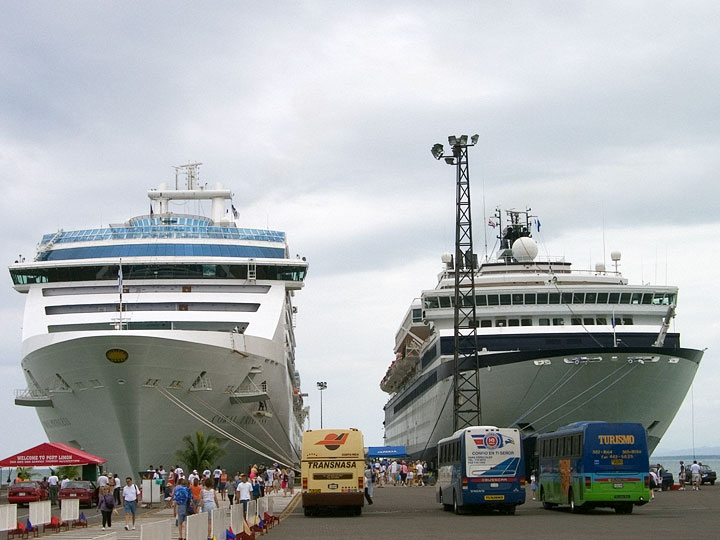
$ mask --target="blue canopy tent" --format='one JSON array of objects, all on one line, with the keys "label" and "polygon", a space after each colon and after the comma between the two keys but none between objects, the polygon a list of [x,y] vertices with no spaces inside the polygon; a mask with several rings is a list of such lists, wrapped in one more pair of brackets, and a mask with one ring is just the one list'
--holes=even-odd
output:
[{"label": "blue canopy tent", "polygon": [[368,447],[367,458],[393,458],[406,457],[406,446],[384,446],[382,447]]}]

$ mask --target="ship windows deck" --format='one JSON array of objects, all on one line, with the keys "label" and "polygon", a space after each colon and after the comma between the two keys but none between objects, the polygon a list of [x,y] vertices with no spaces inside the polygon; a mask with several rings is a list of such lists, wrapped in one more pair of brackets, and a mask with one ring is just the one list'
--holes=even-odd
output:
[{"label": "ship windows deck", "polygon": [[[260,303],[237,303],[201,302],[165,302],[163,303],[123,303],[123,312],[192,311],[231,312],[258,312]],[[88,304],[45,306],[46,315],[115,312],[120,312],[120,303],[110,303],[106,304]]]},{"label": "ship windows deck", "polygon": [[[231,279],[244,280],[248,279],[248,264],[123,264],[123,275],[125,281],[136,279]],[[111,281],[117,283],[118,264],[110,265],[79,265],[75,266],[10,268],[10,272],[15,285],[24,285],[42,283],[93,281]],[[268,264],[256,264],[256,280],[303,281],[307,272],[307,265]]]},{"label": "ship windows deck", "polygon": [[[676,294],[663,292],[633,292],[624,293],[580,292],[568,291],[566,292],[543,293],[481,294],[475,296],[476,306],[482,307],[489,306],[522,305],[596,304],[662,305],[667,306],[676,303]],[[424,300],[424,309],[447,309],[453,307],[455,299],[451,296],[426,296]]]},{"label": "ship windows deck", "polygon": [[[127,294],[150,293],[196,292],[229,294],[230,293],[266,294],[270,291],[270,285],[232,285],[214,284],[206,285],[202,284],[184,285],[167,284],[133,285],[124,284],[123,292]],[[107,294],[118,295],[118,285],[74,287],[49,287],[43,288],[42,294],[46,297],[81,295],[100,294]]]},{"label": "ship windows deck", "polygon": [[[248,322],[222,321],[150,321],[144,322],[122,321],[123,329],[132,330],[178,330],[201,331],[228,332],[244,333],[248,326]],[[101,331],[105,332],[115,329],[118,323],[113,321],[106,323],[88,323],[53,325],[48,325],[48,333],[96,331]]]}]

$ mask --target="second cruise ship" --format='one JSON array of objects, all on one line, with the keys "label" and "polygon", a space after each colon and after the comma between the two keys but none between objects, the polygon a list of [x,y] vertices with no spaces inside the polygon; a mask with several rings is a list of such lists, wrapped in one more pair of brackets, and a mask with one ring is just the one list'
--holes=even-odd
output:
[{"label": "second cruise ship", "polygon": [[[517,427],[527,436],[547,432],[576,421],[640,422],[646,427],[651,452],[667,430],[690,387],[704,352],[681,347],[679,334],[670,330],[678,300],[678,289],[674,286],[632,284],[618,271],[619,252],[611,254],[616,267],[610,270],[600,263],[594,270],[575,270],[565,259],[540,259],[531,231],[537,221],[526,211],[498,211],[488,224],[500,231],[497,256],[480,264],[474,276],[482,424]],[[454,271],[452,257],[447,253],[435,287],[422,291],[409,307],[396,334],[394,358],[379,386],[391,396],[385,406],[385,444],[405,446],[410,456],[433,460],[436,441],[453,433],[454,297]],[[460,370],[466,372],[473,367],[463,365]]]}]

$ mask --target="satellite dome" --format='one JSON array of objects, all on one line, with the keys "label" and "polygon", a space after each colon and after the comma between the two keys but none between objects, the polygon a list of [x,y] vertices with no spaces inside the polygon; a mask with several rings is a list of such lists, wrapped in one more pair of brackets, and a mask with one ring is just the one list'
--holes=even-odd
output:
[{"label": "satellite dome", "polygon": [[512,244],[512,250],[514,258],[519,262],[530,262],[534,260],[538,253],[538,247],[534,240],[529,237],[520,237]]}]

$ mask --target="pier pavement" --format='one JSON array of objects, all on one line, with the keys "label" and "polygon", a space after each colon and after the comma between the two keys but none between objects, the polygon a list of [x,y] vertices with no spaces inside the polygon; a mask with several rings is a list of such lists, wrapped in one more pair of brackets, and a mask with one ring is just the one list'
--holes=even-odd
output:
[{"label": "pier pavement", "polygon": [[278,529],[274,530],[267,540],[336,540],[340,537],[355,540],[392,540],[501,538],[505,540],[595,540],[599,538],[617,540],[676,540],[680,539],[715,540],[720,539],[720,485],[706,486],[699,491],[670,491],[657,493],[655,500],[641,507],[636,507],[631,515],[619,515],[610,509],[596,509],[584,514],[572,514],[568,508],[544,510],[540,502],[531,500],[529,488],[526,503],[518,508],[515,516],[498,515],[498,513],[458,515],[445,511],[436,503],[434,487],[396,487],[374,488],[374,504],[363,508],[362,516],[328,515],[317,517],[304,517],[300,503]]}]

